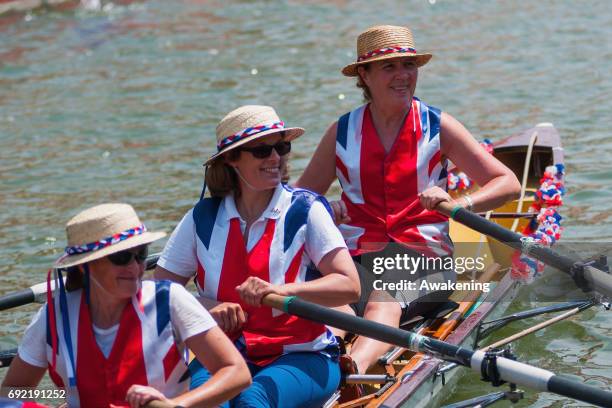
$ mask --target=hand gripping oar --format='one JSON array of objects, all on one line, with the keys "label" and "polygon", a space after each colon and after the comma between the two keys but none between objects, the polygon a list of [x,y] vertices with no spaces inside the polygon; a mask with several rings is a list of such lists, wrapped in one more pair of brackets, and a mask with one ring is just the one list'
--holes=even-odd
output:
[{"label": "hand gripping oar", "polygon": [[[39,303],[43,303],[46,301],[47,285],[45,281],[23,290],[5,295],[0,298],[0,311],[9,309],[36,302]],[[159,258],[160,254],[153,254],[148,257],[146,261],[146,271],[154,268]],[[55,280],[51,281],[52,290],[55,290]]]},{"label": "hand gripping oar", "polygon": [[563,396],[606,407],[612,407],[612,393],[592,386],[559,376],[549,371],[485,352],[457,346],[445,342],[341,312],[302,300],[296,297],[285,297],[269,293],[263,300],[263,304],[285,312],[294,315],[384,342],[406,348],[416,352],[423,352],[471,368],[498,385],[501,380],[517,384],[540,391],[552,392]]},{"label": "hand gripping oar", "polygon": [[608,297],[612,297],[612,275],[584,263],[557,253],[549,248],[537,245],[528,241],[522,236],[467,210],[443,201],[437,206],[436,210],[448,216],[458,222],[481,233],[485,234],[503,243],[570,275],[579,287],[585,290],[593,290]]}]

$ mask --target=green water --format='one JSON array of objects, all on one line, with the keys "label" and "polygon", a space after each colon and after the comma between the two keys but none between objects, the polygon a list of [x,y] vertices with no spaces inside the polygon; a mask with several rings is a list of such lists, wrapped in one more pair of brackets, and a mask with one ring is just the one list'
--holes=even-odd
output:
[{"label": "green water", "polygon": [[[585,242],[606,242],[612,240],[611,170],[612,142],[609,137],[612,85],[612,14],[608,1],[345,1],[256,1],[154,0],[121,5],[107,4],[103,10],[47,11],[0,18],[0,294],[43,280],[47,269],[64,247],[63,225],[76,211],[101,202],[125,201],[134,205],[150,228],[171,231],[184,212],[195,202],[201,189],[202,161],[214,151],[214,126],[228,110],[247,103],[274,105],[289,126],[304,126],[308,133],[296,142],[292,159],[293,178],[301,173],[326,127],[337,117],[362,101],[353,81],[342,76],[338,70],[354,58],[354,38],[364,28],[379,23],[408,24],[414,29],[418,49],[430,50],[435,56],[420,72],[417,96],[459,118],[478,139],[489,137],[494,140],[542,122],[553,122],[562,136],[566,156],[568,192],[564,208],[564,239]],[[612,389],[612,324],[609,313],[597,308],[517,343],[518,358]],[[0,349],[15,346],[35,306],[0,314]],[[576,406],[572,402],[547,394],[527,393],[527,399],[518,406]],[[455,400],[490,391],[476,376],[465,376]],[[528,291],[512,307],[516,311],[534,304]],[[547,285],[559,288],[572,285],[561,278],[548,280]],[[506,335],[526,326],[519,324],[505,331]]]}]

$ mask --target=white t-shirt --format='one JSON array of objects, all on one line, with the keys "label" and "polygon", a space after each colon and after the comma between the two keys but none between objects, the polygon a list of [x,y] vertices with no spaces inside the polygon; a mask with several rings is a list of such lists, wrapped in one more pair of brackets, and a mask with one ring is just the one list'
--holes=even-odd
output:
[{"label": "white t-shirt", "polygon": [[[170,318],[177,342],[182,342],[193,336],[207,331],[217,325],[213,318],[203,306],[181,285],[174,283],[170,285]],[[46,342],[46,318],[45,307],[41,307],[26,330],[18,350],[19,357],[28,364],[39,367],[47,367]],[[98,345],[104,356],[108,358],[118,331],[118,324],[110,328],[100,329],[94,325],[93,330]]]},{"label": "white t-shirt", "polygon": [[[172,233],[158,261],[158,265],[171,272],[184,277],[191,277],[197,272],[196,235],[196,229],[193,217],[193,208],[186,214]],[[311,206],[308,215],[305,238],[305,252],[317,267],[325,255],[337,248],[347,248],[342,236],[324,205],[319,201],[314,201]],[[279,184],[269,204],[260,217],[250,227],[247,244],[247,251],[251,250],[261,238],[264,233],[268,218],[278,218],[280,212],[287,209],[281,208],[280,202],[288,202],[287,195],[291,196],[291,192]],[[246,222],[238,213],[233,195],[228,195],[222,200],[216,222],[223,222],[228,223],[231,218],[239,218],[241,229],[244,236],[246,229]]]}]

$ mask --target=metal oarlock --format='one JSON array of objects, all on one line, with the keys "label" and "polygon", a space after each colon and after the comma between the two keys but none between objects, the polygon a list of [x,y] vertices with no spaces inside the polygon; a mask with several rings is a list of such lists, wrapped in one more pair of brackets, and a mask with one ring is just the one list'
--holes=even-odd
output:
[{"label": "metal oarlock", "polygon": [[487,351],[481,365],[481,380],[484,381],[489,382],[495,387],[502,385],[506,382],[502,379],[497,366],[497,358],[502,357],[514,360],[516,359],[509,346],[505,348],[500,350],[495,350],[495,349]]},{"label": "metal oarlock", "polygon": [[459,364],[452,362],[448,363],[447,363],[438,369],[435,374],[434,378],[441,377],[442,385],[446,385],[446,373],[460,366]]},{"label": "metal oarlock", "polygon": [[576,285],[586,293],[592,292],[594,289],[592,284],[586,279],[585,274],[587,268],[590,267],[595,268],[608,274],[610,273],[606,255],[601,255],[594,259],[574,263],[570,271],[570,274]]}]

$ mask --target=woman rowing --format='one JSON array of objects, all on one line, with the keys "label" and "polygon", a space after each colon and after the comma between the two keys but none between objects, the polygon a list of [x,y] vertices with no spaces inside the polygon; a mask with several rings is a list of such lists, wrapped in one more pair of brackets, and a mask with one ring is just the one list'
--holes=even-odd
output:
[{"label": "woman rowing", "polygon": [[[186,284],[190,278],[194,279],[200,295],[221,327],[232,337],[247,361],[253,377],[253,385],[232,401],[232,406],[267,407],[293,407],[319,406],[329,398],[339,385],[338,344],[326,326],[262,307],[262,300],[267,294],[292,295],[327,306],[341,306],[357,300],[360,292],[357,272],[340,233],[334,224],[325,199],[307,190],[289,188],[281,183],[292,141],[304,133],[302,128],[286,128],[272,107],[263,106],[244,106],[229,113],[218,125],[216,131],[218,152],[206,162],[205,180],[212,197],[203,199],[185,215],[171,236],[158,263],[155,278],[169,279]],[[321,272],[312,273],[311,263]],[[204,381],[208,375],[204,371],[200,381]]]},{"label": "woman rowing", "polygon": [[[102,204],[83,211],[70,220],[66,227],[68,242],[65,254],[54,265],[59,270],[68,268],[65,287],[59,271],[59,290],[53,299],[50,290],[51,270],[48,277],[48,302],[40,310],[26,330],[18,351],[3,382],[2,387],[36,387],[47,370],[54,383],[65,390],[68,406],[99,407],[122,406],[139,407],[154,399],[181,406],[213,406],[229,399],[250,384],[250,374],[241,356],[202,305],[180,285],[166,281],[140,281],[144,272],[148,245],[166,234],[162,232],[148,232],[131,206],[124,204]],[[211,379],[201,387],[188,391],[188,369],[183,357],[186,345],[212,374]]]},{"label": "woman rowing", "polygon": [[[449,238],[447,218],[434,211],[438,203],[452,200],[447,191],[447,158],[464,171],[482,187],[471,196],[467,195],[454,203],[470,210],[482,211],[494,208],[517,196],[520,186],[514,174],[480,146],[462,124],[450,115],[424,103],[414,96],[419,68],[430,60],[431,54],[418,52],[415,48],[411,31],[405,27],[383,25],[372,27],[358,36],[357,43],[357,61],[342,68],[343,75],[357,78],[357,87],[362,88],[366,103],[341,117],[329,127],[297,185],[324,195],[337,176],[342,187],[342,200],[331,203],[351,253],[357,262],[365,254],[370,259],[394,257],[398,252],[416,256],[423,254],[452,255],[452,243]],[[362,286],[362,310],[357,310],[367,318],[397,327],[402,317],[402,307],[416,296],[398,292],[395,297],[402,302],[384,301],[386,295],[373,291],[371,283],[368,287]],[[388,349],[387,345],[361,336],[353,345],[351,354],[359,372],[364,372]],[[411,277],[404,270],[394,276]]]}]

